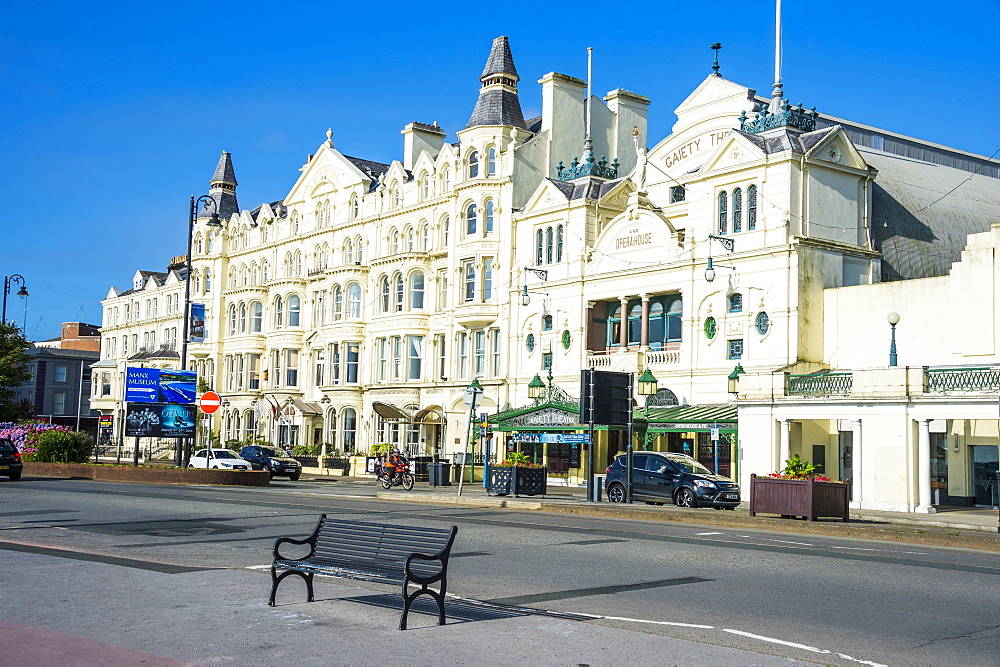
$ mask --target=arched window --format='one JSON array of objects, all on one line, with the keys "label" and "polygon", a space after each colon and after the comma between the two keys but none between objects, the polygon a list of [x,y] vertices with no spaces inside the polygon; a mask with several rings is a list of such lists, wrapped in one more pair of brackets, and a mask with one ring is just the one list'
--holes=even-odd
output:
[{"label": "arched window", "polygon": [[441,240],[443,248],[447,248],[449,243],[450,225],[450,216],[444,216],[441,223]]},{"label": "arched window", "polygon": [[450,167],[446,166],[442,168],[442,192],[446,192],[451,189],[450,176]]},{"label": "arched window", "polygon": [[342,437],[343,449],[345,453],[354,453],[357,442],[357,413],[355,409],[349,407],[344,409],[342,423]]},{"label": "arched window", "polygon": [[422,252],[428,252],[430,249],[430,241],[429,226],[426,222],[421,225],[420,230],[420,247]]},{"label": "arched window", "polygon": [[285,256],[282,269],[285,278],[292,277],[293,263],[293,257],[291,252],[287,252]]},{"label": "arched window", "polygon": [[236,335],[237,330],[237,313],[235,304],[231,304],[228,309],[228,331],[230,336]]},{"label": "arched window", "polygon": [[401,275],[397,275],[395,279],[394,292],[394,299],[395,311],[399,312],[403,310],[404,302],[404,281]]},{"label": "arched window", "polygon": [[606,346],[609,347],[619,346],[621,338],[621,307],[620,302],[610,302],[607,321],[607,329]]},{"label": "arched window", "polygon": [[742,216],[743,196],[742,189],[738,188],[733,191],[733,204],[732,227],[733,233],[738,233],[742,231]]},{"label": "arched window", "polygon": [[728,300],[730,313],[737,313],[742,312],[743,308],[743,304],[742,295],[739,293],[734,293],[729,296]]},{"label": "arched window", "polygon": [[536,232],[536,265],[543,265],[544,249],[544,244],[543,231],[540,227]]},{"label": "arched window", "polygon": [[352,194],[350,200],[350,212],[352,220],[359,218],[359,200],[357,194]]},{"label": "arched window", "polygon": [[681,333],[682,301],[680,295],[654,298],[650,303],[648,322],[648,337],[650,346],[658,350],[662,343],[681,341]]},{"label": "arched window", "polygon": [[348,238],[345,242],[343,252],[343,263],[346,265],[350,265],[354,263],[354,259],[353,242]]},{"label": "arched window", "polygon": [[261,269],[261,282],[266,283],[270,279],[269,266],[268,262],[266,260],[262,262]]},{"label": "arched window", "polygon": [[257,285],[259,282],[259,273],[257,264],[253,261],[250,266],[250,285]]},{"label": "arched window", "polygon": [[718,195],[718,216],[719,234],[726,234],[728,225],[728,202],[727,193],[723,191]]},{"label": "arched window", "polygon": [[241,334],[247,332],[247,308],[245,303],[241,303],[239,307],[239,331]]},{"label": "arched window", "polygon": [[494,203],[492,199],[486,201],[485,222],[485,233],[488,234],[494,232]]},{"label": "arched window", "polygon": [[383,276],[380,282],[380,291],[381,309],[383,313],[388,313],[390,308],[390,291],[389,280],[387,276]]},{"label": "arched window", "polygon": [[487,164],[487,176],[495,176],[497,172],[496,148],[492,146],[488,149]]},{"label": "arched window", "polygon": [[476,178],[479,174],[479,158],[478,151],[474,150],[469,154],[468,161],[468,172],[469,178]]},{"label": "arched window", "polygon": [[629,303],[628,308],[628,345],[637,345],[641,343],[642,327],[642,306],[641,301],[636,300]]},{"label": "arched window", "polygon": [[411,292],[410,305],[411,309],[424,309],[424,274],[418,270],[412,275],[410,280],[411,284],[410,294]]},{"label": "arched window", "polygon": [[281,329],[284,325],[284,305],[282,297],[277,296],[274,301],[274,325],[276,329]]},{"label": "arched window", "polygon": [[234,266],[230,267],[229,274],[229,287],[234,288],[238,287],[237,268]]},{"label": "arched window", "polygon": [[240,268],[240,281],[242,286],[248,286],[249,282],[249,271],[247,265],[243,264]]},{"label": "arched window", "polygon": [[297,211],[293,211],[291,218],[291,227],[292,234],[298,235],[300,231],[300,219],[299,215]]},{"label": "arched window", "polygon": [[326,430],[325,441],[323,451],[326,452],[328,451],[325,445],[328,444],[335,448],[337,440],[337,413],[335,409],[331,408],[327,413],[325,426]]},{"label": "arched window", "polygon": [[333,289],[333,319],[336,321],[341,320],[343,315],[343,290],[339,285],[335,285]]},{"label": "arched window", "polygon": [[551,226],[546,228],[546,254],[546,264],[551,264],[553,261],[553,229]]},{"label": "arched window", "polygon": [[212,283],[211,285],[212,278],[212,274],[210,269],[206,269],[204,273],[204,288],[205,292],[210,292],[212,288]]},{"label": "arched window", "polygon": [[364,243],[360,235],[355,240],[355,264],[360,265],[363,261],[363,255]]},{"label": "arched window", "polygon": [[398,230],[392,228],[390,235],[390,250],[392,255],[399,254],[400,248],[400,236]]},{"label": "arched window", "polygon": [[300,277],[302,276],[303,263],[303,259],[301,251],[296,251],[295,256],[295,265],[294,269],[295,273],[295,276]]},{"label": "arched window", "polygon": [[420,175],[419,182],[420,184],[421,200],[425,201],[430,198],[430,180],[426,172],[424,172]]},{"label": "arched window", "polygon": [[756,225],[757,209],[757,185],[750,185],[747,191],[747,230],[754,230]]},{"label": "arched window", "polygon": [[477,229],[477,221],[476,208],[475,204],[469,204],[466,210],[466,231],[467,235],[472,235],[476,233]]},{"label": "arched window", "polygon": [[558,225],[556,229],[556,262],[561,262],[563,253],[563,244],[564,240],[563,235],[563,225]]},{"label": "arched window", "polygon": [[288,297],[288,327],[296,327],[300,326],[300,321],[301,301],[298,295],[293,294]]},{"label": "arched window", "polygon": [[413,228],[408,226],[405,233],[405,242],[406,252],[411,253],[415,251],[415,237]]},{"label": "arched window", "polygon": [[400,189],[398,185],[393,185],[391,197],[392,197],[392,206],[398,208],[401,203],[401,194]]},{"label": "arched window", "polygon": [[545,314],[542,319],[542,331],[553,331],[553,316],[550,314]]},{"label": "arched window", "polygon": [[206,252],[210,254],[214,251],[214,235],[211,231],[206,234]]},{"label": "arched window", "polygon": [[362,295],[361,286],[357,283],[352,283],[347,287],[348,311],[348,317],[352,319],[360,319],[362,316]]},{"label": "arched window", "polygon": [[253,302],[251,305],[251,333],[262,333],[263,307],[262,302]]},{"label": "arched window", "polygon": [[203,240],[200,233],[195,236],[195,254],[199,255],[203,253]]}]

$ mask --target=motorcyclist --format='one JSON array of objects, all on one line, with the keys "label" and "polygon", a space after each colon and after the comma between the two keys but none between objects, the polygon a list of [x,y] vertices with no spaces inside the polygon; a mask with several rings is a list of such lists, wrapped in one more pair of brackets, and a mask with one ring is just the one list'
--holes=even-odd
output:
[{"label": "motorcyclist", "polygon": [[383,468],[390,479],[394,479],[396,475],[404,470],[407,464],[405,459],[397,448],[389,454],[387,461],[383,464]]}]

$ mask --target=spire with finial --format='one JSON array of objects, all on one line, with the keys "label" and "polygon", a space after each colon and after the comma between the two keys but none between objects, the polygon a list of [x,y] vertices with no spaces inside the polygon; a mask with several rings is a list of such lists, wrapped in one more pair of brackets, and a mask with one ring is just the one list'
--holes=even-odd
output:
[{"label": "spire with finial", "polygon": [[332,139],[333,133],[332,128],[328,128],[326,132],[327,141],[326,143],[329,148],[334,148],[334,143]]},{"label": "spire with finial", "polygon": [[775,61],[774,76],[775,80],[772,93],[772,100],[769,107],[770,113],[778,113],[784,103],[781,76],[781,57],[782,53],[781,38],[781,0],[776,0],[775,46]]},{"label": "spire with finial", "polygon": [[719,51],[722,47],[721,43],[713,43],[710,48],[715,52],[714,61],[712,68],[712,76],[721,77],[721,74],[719,73],[720,67],[718,57]]},{"label": "spire with finial", "polygon": [[202,208],[198,216],[199,218],[208,217],[213,213],[217,213],[222,220],[228,221],[232,214],[240,212],[236,196],[236,189],[237,183],[230,153],[223,151],[220,158],[210,183],[209,195],[215,202],[217,208],[213,211],[211,206],[206,203]]},{"label": "spire with finial", "polygon": [[477,102],[466,129],[477,126],[510,126],[526,129],[517,91],[518,74],[514,64],[507,36],[501,36],[494,39],[490,53],[480,79],[481,85]]}]

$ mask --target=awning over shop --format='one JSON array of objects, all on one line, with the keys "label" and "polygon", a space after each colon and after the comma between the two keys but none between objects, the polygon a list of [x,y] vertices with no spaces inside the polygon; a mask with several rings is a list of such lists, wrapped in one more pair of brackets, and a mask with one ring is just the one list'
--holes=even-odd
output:
[{"label": "awning over shop", "polygon": [[392,404],[375,401],[372,405],[376,413],[384,420],[394,422],[410,422],[411,418],[409,414]]},{"label": "awning over shop", "polygon": [[718,405],[681,406],[641,408],[636,411],[638,416],[645,417],[649,430],[691,431],[708,430],[714,426],[724,430],[735,430],[737,425],[737,410],[736,405],[722,404]]}]

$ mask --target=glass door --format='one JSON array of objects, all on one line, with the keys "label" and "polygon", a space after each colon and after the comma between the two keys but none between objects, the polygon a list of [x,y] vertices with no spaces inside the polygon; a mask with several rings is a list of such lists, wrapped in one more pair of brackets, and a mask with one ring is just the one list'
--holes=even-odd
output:
[{"label": "glass door", "polygon": [[996,476],[998,468],[998,446],[985,445],[972,446],[972,462],[973,482],[976,505],[984,506],[997,507],[998,495]]}]

